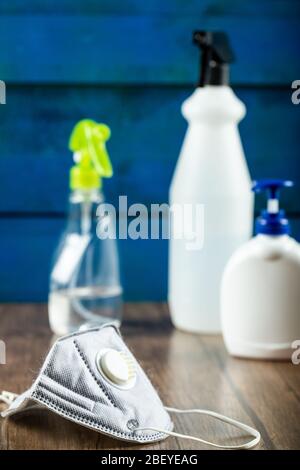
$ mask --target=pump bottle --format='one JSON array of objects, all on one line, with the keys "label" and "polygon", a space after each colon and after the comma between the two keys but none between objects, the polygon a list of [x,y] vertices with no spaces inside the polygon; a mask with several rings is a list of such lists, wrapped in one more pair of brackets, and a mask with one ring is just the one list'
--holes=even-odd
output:
[{"label": "pump bottle", "polygon": [[[172,181],[170,189],[171,221],[171,236],[169,254],[169,288],[168,297],[171,317],[175,326],[186,331],[202,333],[219,333],[221,330],[219,296],[222,272],[230,256],[236,248],[250,238],[252,225],[253,198],[250,191],[251,182],[237,126],[245,114],[245,106],[236,96],[229,86],[229,64],[234,59],[226,34],[197,31],[194,35],[194,41],[202,50],[202,61],[201,74],[197,89],[183,104],[182,112],[188,123],[188,127]],[[199,227],[195,220],[197,213],[203,220],[201,227],[203,241],[201,246],[188,240]],[[179,207],[192,213],[193,230],[189,230],[186,222],[180,211],[171,210],[175,207]],[[197,207],[203,208],[197,212]]]},{"label": "pump bottle", "polygon": [[112,177],[112,168],[106,148],[106,142],[110,136],[110,130],[106,125],[97,123],[91,120],[83,120],[76,125],[72,133],[69,146],[74,155],[75,163],[70,172],[70,200],[67,226],[63,234],[54,258],[53,268],[50,278],[50,287],[48,307],[50,327],[56,335],[63,335],[71,333],[82,327],[91,327],[110,322],[120,325],[122,308],[122,290],[119,277],[119,265],[117,248],[115,238],[106,235],[114,233],[113,222],[108,214],[103,216],[104,211],[99,211],[100,205],[104,203],[104,198],[102,190],[102,177]]},{"label": "pump bottle", "polygon": [[263,359],[286,359],[291,360],[293,352],[293,342],[300,339],[300,245],[290,235],[290,226],[283,210],[280,210],[278,201],[280,188],[293,186],[291,181],[273,179],[259,181],[254,184],[253,191],[259,192],[264,190],[268,192],[268,198],[267,209],[263,211],[256,221],[256,236],[238,249],[229,260],[223,275],[221,294],[222,326],[225,343],[229,352],[235,356]]}]

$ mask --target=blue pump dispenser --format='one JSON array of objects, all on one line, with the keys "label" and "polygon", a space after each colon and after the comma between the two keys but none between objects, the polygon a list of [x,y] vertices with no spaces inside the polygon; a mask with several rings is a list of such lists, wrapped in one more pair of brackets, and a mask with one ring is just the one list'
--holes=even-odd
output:
[{"label": "blue pump dispenser", "polygon": [[256,219],[255,228],[256,234],[262,234],[276,236],[290,234],[290,225],[288,220],[285,215],[285,211],[279,208],[279,194],[281,189],[287,187],[293,187],[293,182],[289,180],[277,179],[262,179],[253,183],[252,190],[257,193],[263,191],[267,191],[267,209],[261,211],[260,216]]},{"label": "blue pump dispenser", "polygon": [[289,235],[290,227],[284,211],[279,208],[279,194],[282,189],[293,186],[292,181],[277,179],[265,179],[254,182],[252,189],[255,192],[267,191],[267,207],[256,220],[256,231],[257,235],[237,249],[229,260],[223,275],[221,289],[221,308],[223,336],[228,350],[233,356],[261,359],[284,360],[290,361],[294,352],[293,347],[295,338],[300,338],[299,306],[300,300],[300,244]]}]

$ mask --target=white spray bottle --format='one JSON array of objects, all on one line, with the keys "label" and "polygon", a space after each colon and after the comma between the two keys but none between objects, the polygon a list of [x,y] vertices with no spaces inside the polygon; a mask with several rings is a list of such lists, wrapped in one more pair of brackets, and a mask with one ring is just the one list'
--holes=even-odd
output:
[{"label": "white spray bottle", "polygon": [[[250,238],[252,227],[253,197],[250,190],[251,182],[237,126],[245,114],[245,106],[236,96],[228,85],[229,69],[228,64],[234,59],[226,33],[194,32],[194,41],[202,50],[202,65],[199,85],[192,95],[183,103],[182,112],[189,124],[170,188],[171,220],[171,234],[169,258],[169,303],[172,321],[176,327],[187,331],[203,333],[219,333],[221,329],[220,316],[219,296],[222,272],[230,256],[236,248]],[[190,243],[192,228],[188,220],[188,213],[185,219],[175,208],[181,207],[185,213],[192,210],[193,215],[193,226],[199,239],[199,229],[203,232],[203,243]],[[202,218],[203,224],[197,223]],[[180,231],[185,235],[180,237]]]}]

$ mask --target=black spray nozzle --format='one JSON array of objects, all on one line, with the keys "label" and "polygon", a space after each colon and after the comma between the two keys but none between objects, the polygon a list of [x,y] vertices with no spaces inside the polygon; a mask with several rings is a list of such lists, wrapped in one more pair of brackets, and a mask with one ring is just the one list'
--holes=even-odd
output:
[{"label": "black spray nozzle", "polygon": [[226,33],[222,32],[194,31],[193,36],[193,42],[199,47],[202,52],[201,59],[201,64],[200,77],[198,86],[213,85],[226,85],[229,81],[229,68],[228,64],[233,62],[235,57],[230,45],[228,37]]}]

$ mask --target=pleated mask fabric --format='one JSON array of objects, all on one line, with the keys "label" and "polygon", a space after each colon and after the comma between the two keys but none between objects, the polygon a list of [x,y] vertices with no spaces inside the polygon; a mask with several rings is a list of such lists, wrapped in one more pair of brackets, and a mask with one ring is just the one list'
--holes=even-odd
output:
[{"label": "pleated mask fabric", "polygon": [[[121,440],[143,443],[159,441],[167,437],[166,433],[150,430],[156,428],[172,431],[173,424],[158,395],[144,372],[123,341],[117,327],[108,324],[102,327],[80,332],[58,339],[52,347],[37,378],[31,388],[15,399],[7,410],[2,413],[3,418],[32,407],[42,407],[48,409],[69,420]],[[128,364],[130,372],[127,382],[113,383],[114,376],[109,375],[109,370],[101,370],[99,363],[108,351],[113,359],[115,353],[125,365]],[[113,370],[115,365],[108,362]]]}]

